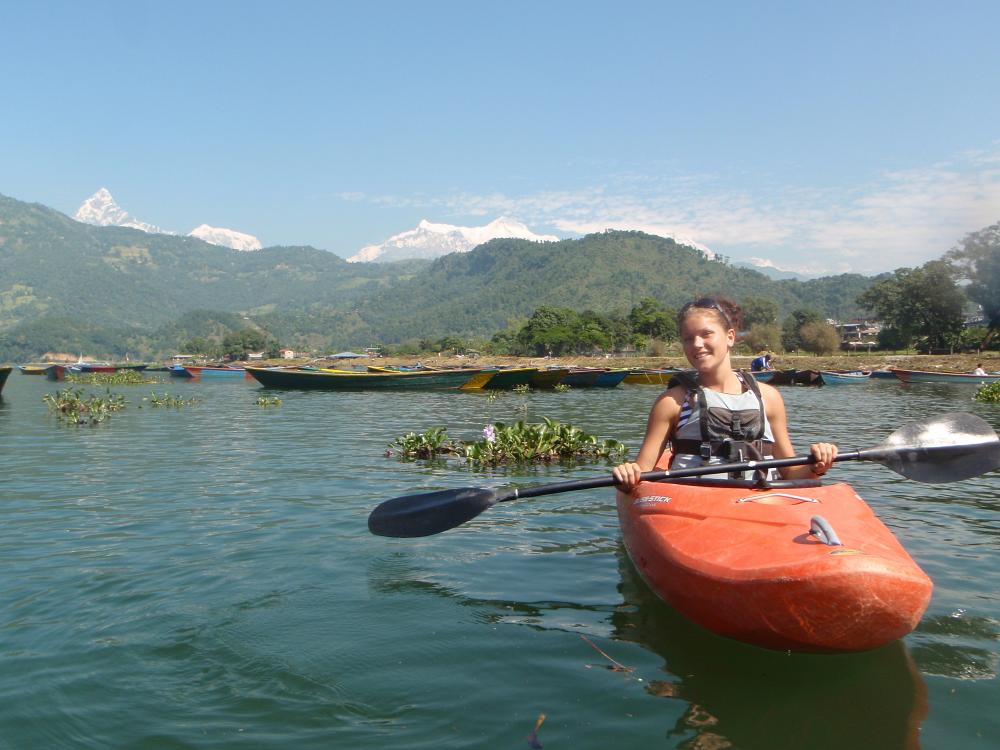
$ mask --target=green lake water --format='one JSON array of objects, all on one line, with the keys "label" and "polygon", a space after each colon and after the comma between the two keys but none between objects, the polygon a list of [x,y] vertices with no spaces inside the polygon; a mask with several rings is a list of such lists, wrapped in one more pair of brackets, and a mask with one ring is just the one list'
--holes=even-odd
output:
[{"label": "green lake water", "polygon": [[[41,398],[59,385],[14,372],[3,391],[0,424],[5,440],[0,473],[0,748],[526,748],[540,713],[547,715],[536,738],[545,748],[981,748],[1000,746],[1000,474],[942,486],[912,483],[877,465],[849,463],[834,470],[865,497],[935,582],[934,598],[918,629],[904,640],[870,653],[832,656],[778,654],[722,639],[691,625],[648,592],[623,553],[611,490],[591,490],[501,504],[461,528],[425,539],[384,539],[367,534],[366,515],[382,499],[426,490],[591,477],[608,471],[604,464],[474,472],[455,461],[405,463],[383,456],[387,442],[406,432],[443,424],[453,437],[477,438],[486,422],[549,416],[637,448],[656,386],[488,397],[480,393],[407,393],[265,392],[283,398],[281,407],[258,407],[256,383],[226,381],[115,388],[130,404],[99,427],[66,427],[49,416]],[[814,439],[834,440],[847,449],[871,447],[904,422],[951,410],[974,411],[1000,428],[1000,407],[972,402],[970,387],[874,382],[837,388],[784,388],[794,442],[801,452]],[[140,400],[152,390],[201,400],[180,410],[155,408]],[[631,671],[616,671],[598,649]]]}]

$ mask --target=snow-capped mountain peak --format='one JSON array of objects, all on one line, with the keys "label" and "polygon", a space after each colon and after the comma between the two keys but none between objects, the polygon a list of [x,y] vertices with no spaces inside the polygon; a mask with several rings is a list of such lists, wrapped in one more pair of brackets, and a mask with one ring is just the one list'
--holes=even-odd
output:
[{"label": "snow-capped mountain peak", "polygon": [[254,236],[229,229],[213,227],[206,224],[201,224],[190,232],[189,236],[195,237],[211,244],[227,247],[240,251],[256,251],[262,248],[261,242]]},{"label": "snow-capped mountain peak", "polygon": [[416,228],[395,235],[380,244],[366,246],[349,258],[348,262],[390,261],[419,258],[429,259],[455,252],[466,252],[481,244],[497,238],[516,238],[537,241],[557,241],[559,237],[536,234],[520,221],[506,217],[499,217],[485,226],[466,227],[421,220]]},{"label": "snow-capped mountain peak", "polygon": [[74,216],[77,221],[98,226],[116,226],[133,228],[152,233],[161,233],[172,234],[156,226],[136,219],[116,203],[110,191],[103,187],[82,203]]},{"label": "snow-capped mountain peak", "polygon": [[[102,187],[81,204],[74,217],[77,221],[98,226],[115,226],[133,228],[146,232],[172,235],[176,233],[136,219],[117,204],[109,190]],[[187,235],[212,244],[242,251],[252,251],[261,249],[262,243],[254,236],[230,229],[218,228],[202,223]]]}]

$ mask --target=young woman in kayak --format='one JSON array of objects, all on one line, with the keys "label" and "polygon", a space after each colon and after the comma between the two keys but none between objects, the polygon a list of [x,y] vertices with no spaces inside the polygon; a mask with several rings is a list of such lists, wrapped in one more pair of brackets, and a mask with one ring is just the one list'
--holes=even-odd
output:
[{"label": "young woman in kayak", "polygon": [[[730,356],[742,317],[741,309],[729,300],[702,298],[684,305],[678,316],[678,325],[686,358],[695,370],[695,377],[670,388],[655,401],[648,419],[645,437],[636,461],[621,464],[612,471],[622,490],[631,491],[639,481],[641,472],[653,470],[665,449],[670,447],[674,453],[671,468],[685,468],[709,463],[725,463],[763,457],[786,458],[795,455],[788,433],[785,407],[780,393],[770,385],[756,382],[733,369]],[[827,473],[837,454],[837,447],[830,443],[815,443],[809,447],[816,463],[780,469],[781,477],[788,479],[815,479]]]}]

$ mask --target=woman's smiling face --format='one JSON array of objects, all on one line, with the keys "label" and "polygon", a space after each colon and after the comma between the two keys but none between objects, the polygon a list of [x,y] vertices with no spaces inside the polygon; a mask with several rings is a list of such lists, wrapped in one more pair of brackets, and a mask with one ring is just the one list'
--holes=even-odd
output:
[{"label": "woman's smiling face", "polygon": [[711,370],[720,365],[727,359],[730,350],[735,342],[735,331],[724,327],[718,314],[707,310],[692,312],[685,317],[682,323],[680,332],[685,355],[689,363],[698,370]]}]

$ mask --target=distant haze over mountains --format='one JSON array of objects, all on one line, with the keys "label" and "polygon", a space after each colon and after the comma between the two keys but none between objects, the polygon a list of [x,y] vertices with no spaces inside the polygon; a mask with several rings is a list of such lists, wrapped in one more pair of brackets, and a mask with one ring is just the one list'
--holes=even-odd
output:
[{"label": "distant haze over mountains", "polygon": [[387,262],[408,259],[431,259],[456,252],[467,252],[477,246],[494,239],[505,238],[523,239],[540,242],[554,242],[560,240],[556,236],[535,234],[523,223],[507,217],[501,217],[484,226],[467,227],[421,221],[417,227],[393,236],[382,243],[365,247],[346,260],[350,262]]},{"label": "distant haze over mountains", "polygon": [[[131,216],[127,211],[117,204],[109,190],[102,187],[81,204],[74,216],[77,221],[97,226],[117,226],[137,229],[149,233],[173,235],[176,233],[139,220]],[[230,229],[213,227],[207,224],[202,224],[187,234],[212,244],[241,251],[253,251],[262,249],[262,243],[254,236]]]},{"label": "distant haze over mountains", "polygon": [[773,279],[782,280],[786,279],[803,280],[816,277],[781,268],[780,268],[767,259],[755,258],[751,258],[747,261],[737,261],[733,263],[734,266],[755,270]]}]

